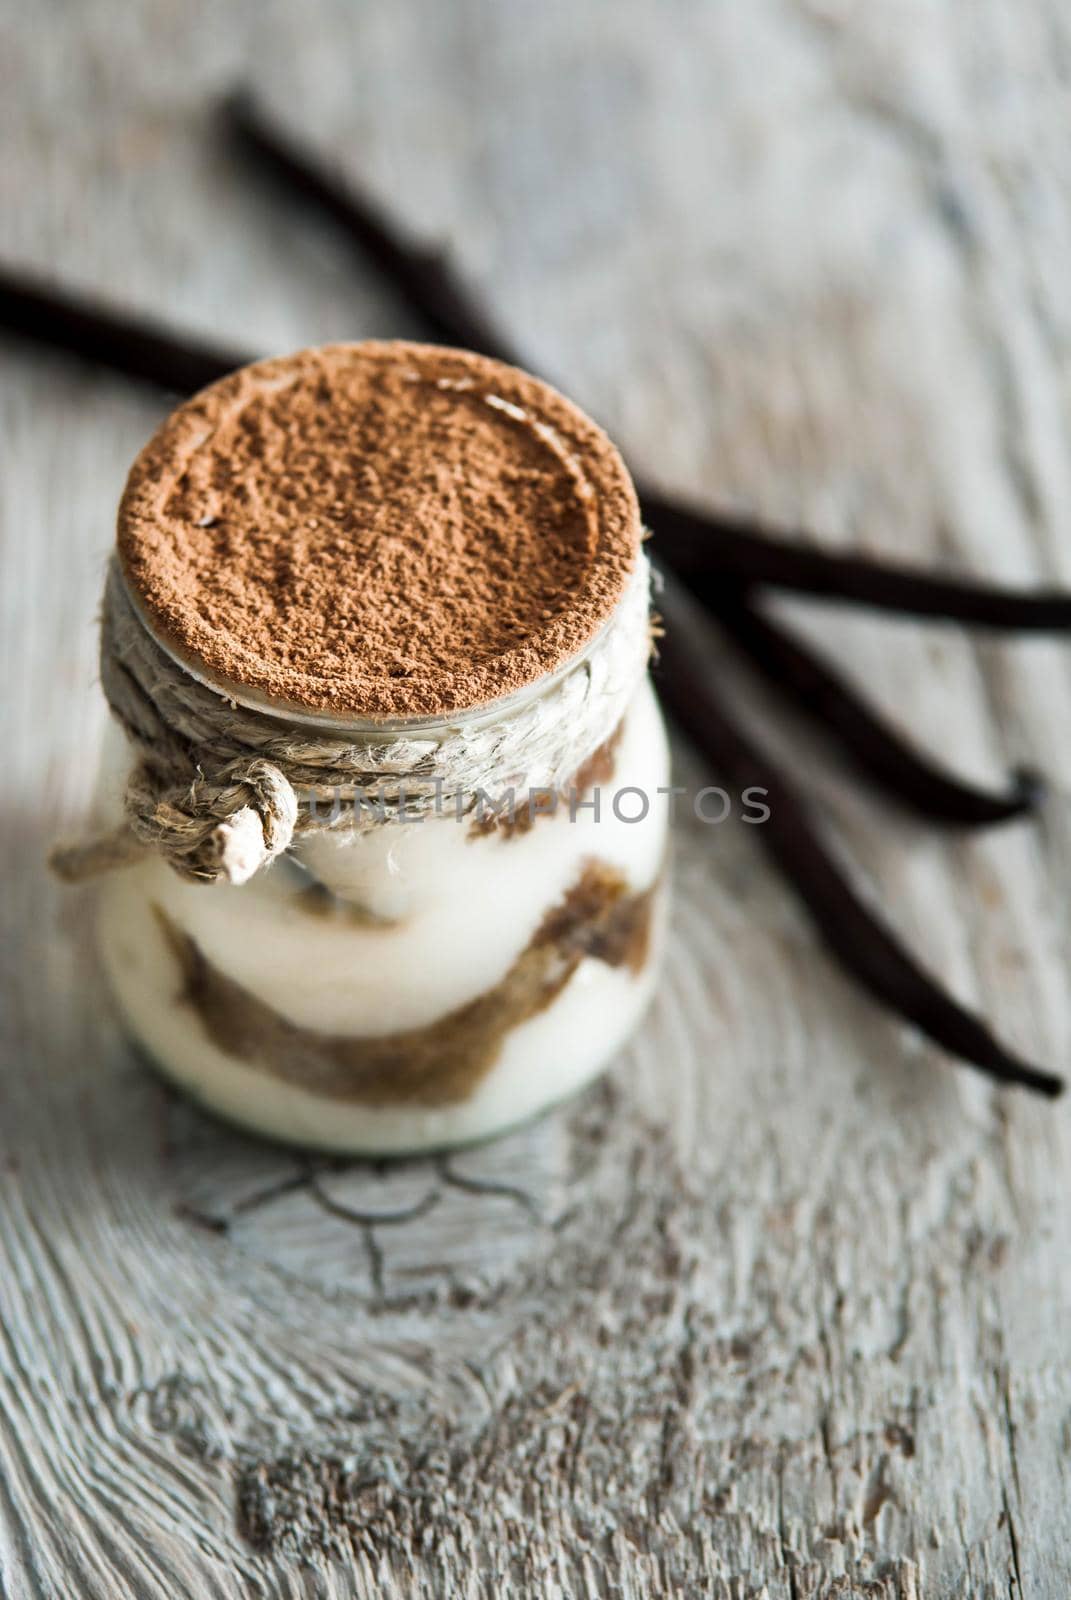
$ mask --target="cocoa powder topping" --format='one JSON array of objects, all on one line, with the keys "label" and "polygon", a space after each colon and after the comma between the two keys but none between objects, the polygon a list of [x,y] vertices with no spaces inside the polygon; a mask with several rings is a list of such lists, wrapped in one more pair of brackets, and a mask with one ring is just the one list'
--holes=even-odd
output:
[{"label": "cocoa powder topping", "polygon": [[618,452],[600,429],[553,389],[513,368],[466,352],[397,342],[329,346],[249,366],[202,391],[166,420],[134,464],[120,507],[117,539],[124,575],[146,620],[175,656],[211,681],[301,710],[378,718],[445,714],[479,706],[515,692],[575,657],[608,619],[636,562],[641,526],[634,491]]}]

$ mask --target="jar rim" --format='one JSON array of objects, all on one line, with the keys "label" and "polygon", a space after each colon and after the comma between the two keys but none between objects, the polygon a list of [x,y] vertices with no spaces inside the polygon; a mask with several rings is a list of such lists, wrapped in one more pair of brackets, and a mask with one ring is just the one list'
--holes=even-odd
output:
[{"label": "jar rim", "polygon": [[651,580],[649,564],[641,549],[631,574],[611,613],[575,654],[519,689],[474,706],[451,712],[430,714],[421,712],[408,717],[380,717],[319,711],[271,696],[246,684],[237,683],[209,672],[201,662],[188,659],[156,625],[119,563],[118,576],[131,607],[154,644],[193,681],[226,701],[278,722],[281,727],[312,729],[335,737],[414,738],[426,733],[430,737],[452,729],[473,729],[512,717],[550,692],[591,657],[615,625],[618,617],[639,584],[647,591]]}]

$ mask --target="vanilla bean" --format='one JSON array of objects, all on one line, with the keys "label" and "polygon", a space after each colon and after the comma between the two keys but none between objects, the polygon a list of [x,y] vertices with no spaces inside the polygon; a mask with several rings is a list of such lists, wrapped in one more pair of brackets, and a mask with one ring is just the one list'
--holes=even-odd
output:
[{"label": "vanilla bean", "polygon": [[107,306],[91,297],[83,297],[39,278],[0,265],[0,326],[19,336],[95,362],[168,391],[189,395],[245,363],[250,357],[238,352],[224,350],[171,331],[151,318],[141,319]]},{"label": "vanilla bean", "polygon": [[519,365],[506,340],[451,266],[447,252],[427,249],[406,237],[381,206],[351,181],[340,181],[270,118],[247,91],[239,89],[223,102],[222,115],[225,127],[238,149],[252,160],[259,171],[284,182],[288,190],[326,213],[377,266],[387,280],[439,339]]},{"label": "vanilla bean", "polygon": [[1012,820],[1037,809],[1045,793],[1041,776],[1025,770],[1014,774],[1014,787],[1002,794],[963,782],[910,742],[863,698],[858,691],[813,648],[803,643],[791,630],[758,611],[748,600],[746,591],[729,588],[719,596],[716,614],[720,624],[757,672],[840,747],[857,768],[905,807],[929,821],[966,826],[990,825]]},{"label": "vanilla bean", "polygon": [[[651,488],[635,479],[646,522],[656,534],[661,557],[700,595],[715,593],[725,572],[750,582],[867,607],[1014,631],[1059,631],[1071,629],[1071,593],[1058,591],[1020,592],[970,579],[936,574],[866,556],[825,552],[746,517],[687,505]],[[373,202],[351,182],[331,174],[306,147],[293,138],[245,91],[237,91],[223,105],[224,124],[240,148],[265,172],[283,181],[293,193],[323,209],[385,273],[410,306],[439,338],[515,364],[527,365],[494,326],[493,320],[444,254],[423,250],[407,238],[382,205]]]},{"label": "vanilla bean", "polygon": [[813,547],[804,533],[791,536],[769,529],[756,520],[694,508],[645,489],[641,493],[646,519],[657,537],[660,554],[702,601],[716,605],[726,574],[743,582],[896,613],[1014,632],[1056,632],[1071,629],[1071,592],[1057,589],[1023,591],[852,553],[830,552]]},{"label": "vanilla bean", "polygon": [[724,707],[713,683],[703,615],[677,582],[668,577],[659,603],[667,628],[660,645],[662,695],[678,721],[724,780],[740,793],[752,786],[766,790],[769,818],[756,825],[757,836],[798,895],[826,945],[849,974],[891,1012],[918,1028],[941,1048],[1001,1082],[1020,1085],[1052,1097],[1063,1091],[1063,1080],[1031,1065],[1007,1050],[979,1019],[942,989],[862,900],[817,833],[806,807],[775,763],[739,729]]}]

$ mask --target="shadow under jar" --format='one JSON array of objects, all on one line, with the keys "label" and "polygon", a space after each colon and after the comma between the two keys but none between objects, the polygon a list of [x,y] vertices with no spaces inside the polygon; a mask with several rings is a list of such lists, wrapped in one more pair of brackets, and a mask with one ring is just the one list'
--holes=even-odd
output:
[{"label": "shadow under jar", "polygon": [[177,409],[135,462],[120,509],[118,549],[105,594],[102,676],[114,717],[100,815],[115,829],[99,914],[103,961],[127,1026],[162,1070],[217,1113],[277,1139],[349,1152],[404,1152],[488,1137],[573,1092],[610,1061],[634,1029],[652,992],[662,919],[669,783],[665,732],[649,681],[648,575],[634,490],[619,455],[601,430],[554,390],[511,367],[463,352],[397,342],[324,347],[242,369]]}]

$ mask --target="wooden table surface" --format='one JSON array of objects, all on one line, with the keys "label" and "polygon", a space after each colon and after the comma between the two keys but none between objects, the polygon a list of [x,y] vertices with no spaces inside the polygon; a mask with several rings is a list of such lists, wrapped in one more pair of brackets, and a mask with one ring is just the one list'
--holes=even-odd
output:
[{"label": "wooden table surface", "polygon": [[[224,1130],[171,1095],[136,1060],[107,1011],[91,951],[91,898],[48,881],[42,852],[84,812],[104,717],[95,664],[94,613],[123,475],[165,405],[119,379],[3,342],[3,1070],[0,1093],[0,1589],[6,1600],[201,1596],[1053,1597],[1071,1593],[1070,1109],[995,1090],[883,1017],[835,972],[746,827],[679,824],[673,940],[661,993],[640,1038],[604,1083],[567,1109],[489,1148],[397,1166],[307,1161]],[[819,538],[1031,581],[1071,576],[1071,15],[1060,0],[604,0],[315,0],[5,6],[0,258],[48,270],[197,331],[257,350],[420,330],[329,227],[282,204],[220,146],[213,101],[240,76],[325,153],[455,252],[532,361],[602,419],[647,477],[812,527]],[[1071,645],[1015,643],[793,605],[792,616],[851,663],[880,705],[966,773],[994,780],[1021,759],[1044,762],[1054,786],[1042,820],[971,838],[916,826],[864,793],[742,679],[733,686],[762,736],[786,755],[873,893],[925,958],[1026,1053],[1065,1069],[1071,1058]],[[707,776],[679,745],[680,782]]]}]

